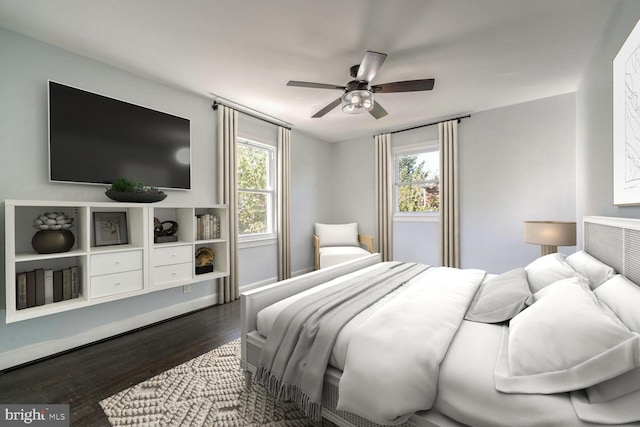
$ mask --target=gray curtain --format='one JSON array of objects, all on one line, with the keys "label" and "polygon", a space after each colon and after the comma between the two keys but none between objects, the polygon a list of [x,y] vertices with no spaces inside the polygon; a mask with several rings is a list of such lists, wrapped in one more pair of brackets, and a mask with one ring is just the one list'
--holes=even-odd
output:
[{"label": "gray curtain", "polygon": [[229,276],[219,279],[218,290],[218,303],[223,304],[240,298],[238,278],[238,241],[237,198],[236,169],[236,149],[238,118],[238,112],[226,106],[218,105],[218,193],[219,203],[228,205],[229,221],[228,237],[229,243]]},{"label": "gray curtain", "polygon": [[278,132],[277,192],[278,218],[278,280],[283,280],[291,277],[291,259],[290,236],[290,195],[291,191],[290,178],[290,145],[291,133],[290,129],[279,127]]},{"label": "gray curtain", "polygon": [[374,137],[375,149],[375,161],[376,165],[375,169],[376,191],[376,239],[378,247],[378,251],[381,255],[383,261],[389,261],[393,260],[392,244],[393,240],[392,232],[393,228],[393,159],[391,153],[391,134],[385,134],[377,135]]},{"label": "gray curtain", "polygon": [[441,214],[440,229],[440,256],[442,265],[450,267],[460,267],[459,228],[459,189],[458,166],[458,119],[439,123],[440,167],[440,210]]}]

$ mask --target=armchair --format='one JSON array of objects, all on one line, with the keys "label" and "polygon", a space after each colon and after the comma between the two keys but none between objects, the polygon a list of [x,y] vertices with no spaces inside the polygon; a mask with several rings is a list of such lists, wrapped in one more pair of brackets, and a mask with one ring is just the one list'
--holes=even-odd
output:
[{"label": "armchair", "polygon": [[316,223],[313,237],[313,241],[315,253],[315,270],[323,268],[352,260],[373,253],[374,249],[374,240],[372,236],[363,235],[358,233],[357,223],[343,224],[324,224]]}]

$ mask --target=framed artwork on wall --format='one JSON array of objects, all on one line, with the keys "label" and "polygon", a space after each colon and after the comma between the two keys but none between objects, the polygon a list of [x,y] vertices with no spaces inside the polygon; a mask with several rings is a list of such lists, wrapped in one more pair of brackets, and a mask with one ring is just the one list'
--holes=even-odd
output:
[{"label": "framed artwork on wall", "polygon": [[94,212],[94,222],[95,244],[97,246],[120,245],[128,243],[128,232],[127,227],[126,212]]},{"label": "framed artwork on wall", "polygon": [[633,205],[640,204],[640,20],[634,28],[620,49],[613,62],[613,201],[614,205]]}]

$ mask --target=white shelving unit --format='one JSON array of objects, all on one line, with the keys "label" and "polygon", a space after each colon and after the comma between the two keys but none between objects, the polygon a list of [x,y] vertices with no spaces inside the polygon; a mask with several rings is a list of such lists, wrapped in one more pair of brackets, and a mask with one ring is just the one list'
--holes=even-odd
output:
[{"label": "white shelving unit", "polygon": [[[6,323],[10,323],[125,298],[169,288],[220,278],[229,275],[228,210],[225,205],[190,206],[177,206],[165,204],[148,204],[104,202],[35,201],[5,200]],[[78,266],[79,294],[76,298],[17,310],[16,274],[41,269],[60,270]],[[63,212],[75,219],[72,231],[75,237],[74,246],[67,252],[48,254],[37,254],[31,245],[31,239],[36,230],[32,227],[33,219],[45,212]],[[125,214],[127,226],[126,243],[100,246],[96,245],[96,230],[94,219],[96,213],[103,214],[112,212]],[[197,216],[206,213],[219,217],[219,235],[212,239],[197,239]],[[177,242],[154,243],[154,218],[164,221],[174,221],[178,223]],[[203,246],[211,247],[215,254],[213,271],[202,274],[196,274],[195,250]]]}]

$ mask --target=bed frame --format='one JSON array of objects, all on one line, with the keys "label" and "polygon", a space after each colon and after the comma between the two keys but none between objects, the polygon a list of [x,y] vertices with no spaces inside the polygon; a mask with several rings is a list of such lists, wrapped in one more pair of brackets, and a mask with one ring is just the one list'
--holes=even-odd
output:
[{"label": "bed frame", "polygon": [[[244,371],[247,386],[251,384],[265,339],[257,331],[257,313],[264,308],[285,298],[340,276],[372,265],[381,261],[380,254],[376,253],[356,260],[306,274],[243,293],[241,297],[241,367]],[[614,268],[618,273],[623,274],[640,287],[640,220],[620,218],[590,216],[584,218],[584,250],[596,258]],[[322,417],[341,427],[378,427],[379,425],[353,414],[336,409],[338,397],[339,370],[329,367],[325,376]],[[415,414],[400,427],[458,427],[463,425],[433,410]]]},{"label": "bed frame", "polygon": [[584,250],[604,263],[612,267],[620,274],[625,276],[636,285],[640,286],[640,219],[591,216],[584,218]]}]

